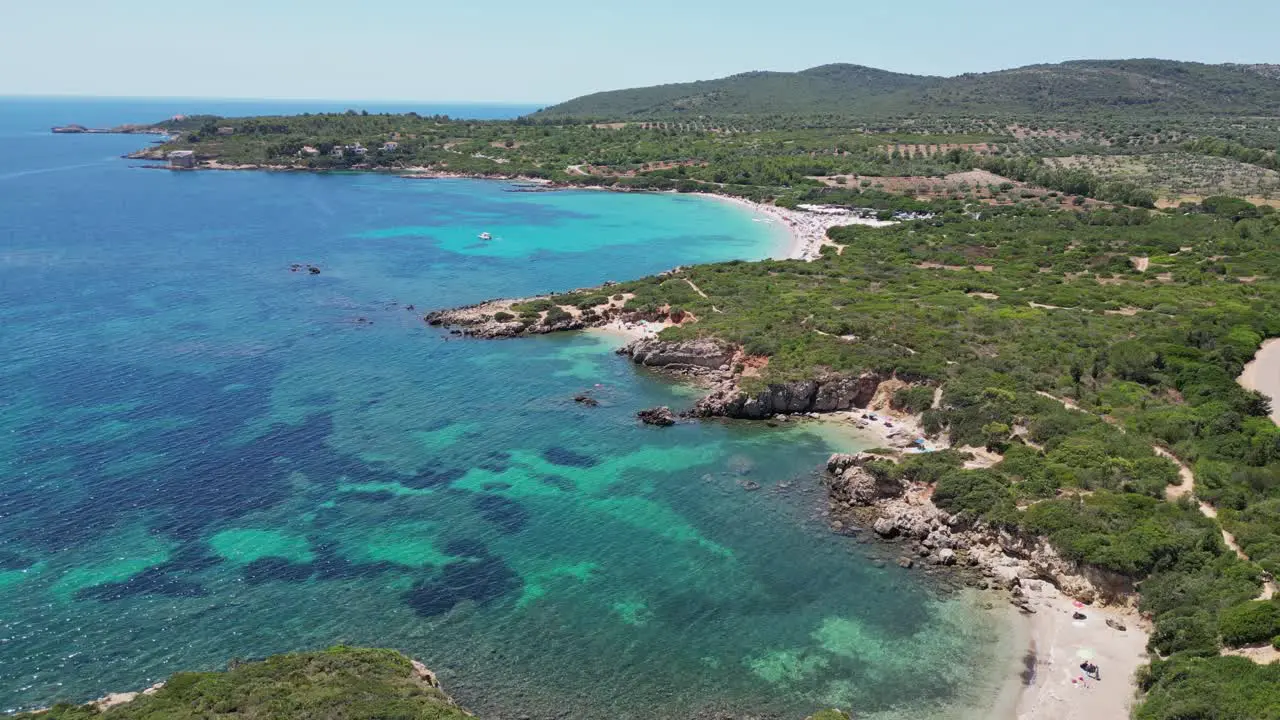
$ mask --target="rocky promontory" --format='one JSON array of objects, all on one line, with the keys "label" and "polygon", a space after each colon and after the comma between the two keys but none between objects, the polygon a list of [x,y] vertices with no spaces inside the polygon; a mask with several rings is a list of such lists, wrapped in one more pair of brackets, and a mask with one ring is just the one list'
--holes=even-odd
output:
[{"label": "rocky promontory", "polygon": [[894,462],[892,458],[867,453],[831,455],[825,468],[830,516],[843,526],[867,527],[882,540],[906,544],[912,555],[934,565],[960,565],[975,568],[994,585],[1012,592],[1016,600],[1025,581],[1044,581],[1079,601],[1129,604],[1137,595],[1130,578],[1075,563],[1061,557],[1043,538],[1020,535],[959,514],[951,514],[933,505],[931,484],[904,482],[878,470],[876,463]]},{"label": "rocky promontory", "polygon": [[[749,357],[739,345],[708,336],[671,340],[650,334],[627,343],[617,351],[642,366],[699,382],[711,388],[708,394],[683,414],[689,417],[718,417],[759,420],[781,415],[828,413],[865,408],[871,403],[885,378],[872,372],[859,374],[823,373],[814,378],[782,382],[768,382],[759,371],[768,359]],[[666,308],[643,312],[627,308],[628,293],[605,295],[609,286],[594,291],[593,302],[574,305],[556,302],[553,296],[493,300],[457,308],[434,311],[423,316],[428,325],[450,328],[454,333],[479,338],[509,338],[571,330],[638,325],[668,327],[697,323],[693,316]]]},{"label": "rocky promontory", "polygon": [[638,312],[625,309],[626,301],[635,296],[620,293],[612,296],[602,295],[590,298],[590,302],[574,304],[556,302],[555,296],[538,296],[527,298],[490,300],[467,306],[430,312],[423,317],[429,325],[451,328],[459,334],[481,338],[497,339],[600,327],[613,322],[638,322],[666,319],[646,316]]}]

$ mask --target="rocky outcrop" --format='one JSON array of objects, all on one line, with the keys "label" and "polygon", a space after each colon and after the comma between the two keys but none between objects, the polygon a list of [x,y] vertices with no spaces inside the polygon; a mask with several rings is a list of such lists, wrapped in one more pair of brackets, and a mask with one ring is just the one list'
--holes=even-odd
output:
[{"label": "rocky outcrop", "polygon": [[820,412],[831,412],[867,407],[883,378],[875,374],[865,373],[858,376],[830,374],[813,379],[771,384],[754,393],[743,391],[734,380],[724,382],[696,404],[689,414],[698,417],[725,417],[745,419],[764,419],[775,415]]},{"label": "rocky outcrop", "polygon": [[670,426],[676,424],[676,417],[669,408],[666,406],[639,411],[636,416],[645,424],[663,427]]},{"label": "rocky outcrop", "polygon": [[1132,580],[1126,577],[1063,559],[1042,537],[1025,536],[945,512],[931,502],[932,487],[924,484],[901,484],[881,479],[865,466],[878,456],[837,454],[828,459],[826,479],[831,513],[845,524],[862,524],[882,539],[911,545],[916,555],[933,565],[965,565],[977,569],[995,585],[1018,593],[1023,581],[1038,580],[1049,582],[1067,595],[1086,602],[1130,603],[1137,593]]},{"label": "rocky outcrop", "polygon": [[473,305],[427,313],[424,317],[425,323],[434,326],[451,328],[458,334],[488,339],[496,339],[582,329],[604,325],[619,316],[619,310],[605,306],[601,306],[582,311],[572,306],[560,306],[530,314],[522,314],[513,306],[530,300],[494,300]]},{"label": "rocky outcrop", "polygon": [[830,497],[835,501],[852,507],[868,507],[883,499],[900,497],[906,488],[900,480],[872,472],[865,467],[868,463],[879,458],[875,456],[860,453],[856,455],[836,454],[828,462],[828,488]]},{"label": "rocky outcrop", "polygon": [[680,372],[701,372],[728,373],[737,351],[735,347],[713,338],[702,338],[680,341],[667,341],[652,337],[635,340],[618,350],[619,354],[630,356],[635,363],[645,366]]}]

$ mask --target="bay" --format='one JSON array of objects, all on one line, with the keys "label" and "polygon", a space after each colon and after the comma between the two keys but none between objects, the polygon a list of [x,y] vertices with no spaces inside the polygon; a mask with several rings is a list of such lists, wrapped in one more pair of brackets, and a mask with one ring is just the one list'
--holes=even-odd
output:
[{"label": "bay", "polygon": [[[221,667],[229,659],[344,643],[396,647],[429,664],[459,701],[485,717],[678,718],[714,715],[797,718],[832,704],[870,716],[953,716],[994,703],[1012,656],[1001,614],[983,609],[981,596],[945,593],[926,576],[869,561],[870,548],[828,531],[817,469],[830,451],[857,448],[856,441],[811,425],[782,428],[711,422],[656,429],[637,424],[635,409],[690,404],[698,392],[638,370],[614,353],[616,338],[578,333],[514,341],[473,341],[425,326],[420,315],[429,309],[637,277],[684,264],[771,256],[785,241],[734,206],[690,197],[589,192],[513,193],[504,183],[347,174],[177,173],[137,168],[119,158],[146,138],[48,135],[53,123],[149,120],[157,106],[25,101],[0,107],[0,710],[143,687],[177,670]],[[590,409],[572,401],[582,391],[601,401]],[[294,263],[315,264],[321,273],[291,272]]]}]

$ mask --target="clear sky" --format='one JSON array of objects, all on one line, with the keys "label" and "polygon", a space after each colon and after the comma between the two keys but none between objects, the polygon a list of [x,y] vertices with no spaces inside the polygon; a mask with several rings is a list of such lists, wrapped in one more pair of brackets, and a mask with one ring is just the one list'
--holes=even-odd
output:
[{"label": "clear sky", "polygon": [[850,62],[903,72],[949,75],[1080,58],[1157,57],[1208,62],[1280,62],[1280,0],[1075,0],[1068,2],[986,2],[946,0],[820,0],[813,2],[766,0],[208,0],[193,2],[150,0],[0,0],[0,95],[45,94],[553,103],[592,91],[711,78],[756,69],[793,70],[833,62]]}]

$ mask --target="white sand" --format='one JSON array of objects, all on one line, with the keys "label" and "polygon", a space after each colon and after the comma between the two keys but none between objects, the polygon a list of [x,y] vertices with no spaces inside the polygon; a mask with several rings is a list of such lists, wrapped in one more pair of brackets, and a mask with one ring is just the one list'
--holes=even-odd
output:
[{"label": "white sand", "polygon": [[[1029,653],[1035,656],[1034,673],[1029,684],[1023,688],[1014,717],[1018,720],[1105,720],[1127,718],[1136,694],[1135,672],[1146,660],[1147,633],[1136,613],[1109,608],[1105,610],[1088,606],[1076,608],[1071,600],[1046,581],[1024,581],[1023,594],[1036,613],[1025,617],[1030,631]],[[1099,667],[1100,681],[1085,677],[1079,666],[1088,657]],[[1127,626],[1125,631],[1116,630],[1105,623],[1109,617]],[[1072,620],[1072,613],[1077,610],[1087,616],[1083,621]]]},{"label": "white sand", "polygon": [[785,251],[775,254],[775,259],[795,259],[812,260],[817,258],[823,245],[837,245],[828,239],[827,232],[830,228],[851,225],[863,225],[873,227],[882,227],[895,224],[894,222],[862,218],[851,213],[817,213],[799,210],[792,210],[739,198],[707,193],[692,193],[698,196],[734,204],[751,211],[759,222],[778,226],[789,234],[791,240]]},{"label": "white sand", "polygon": [[1238,382],[1245,388],[1257,391],[1272,399],[1271,419],[1280,426],[1280,337],[1264,341],[1255,358],[1245,365],[1242,375],[1238,378]]},{"label": "white sand", "polygon": [[665,328],[670,326],[670,323],[664,323],[641,321],[628,322],[621,320],[613,320],[604,325],[588,328],[584,332],[601,334],[618,339],[620,345],[635,340],[654,337]]}]

